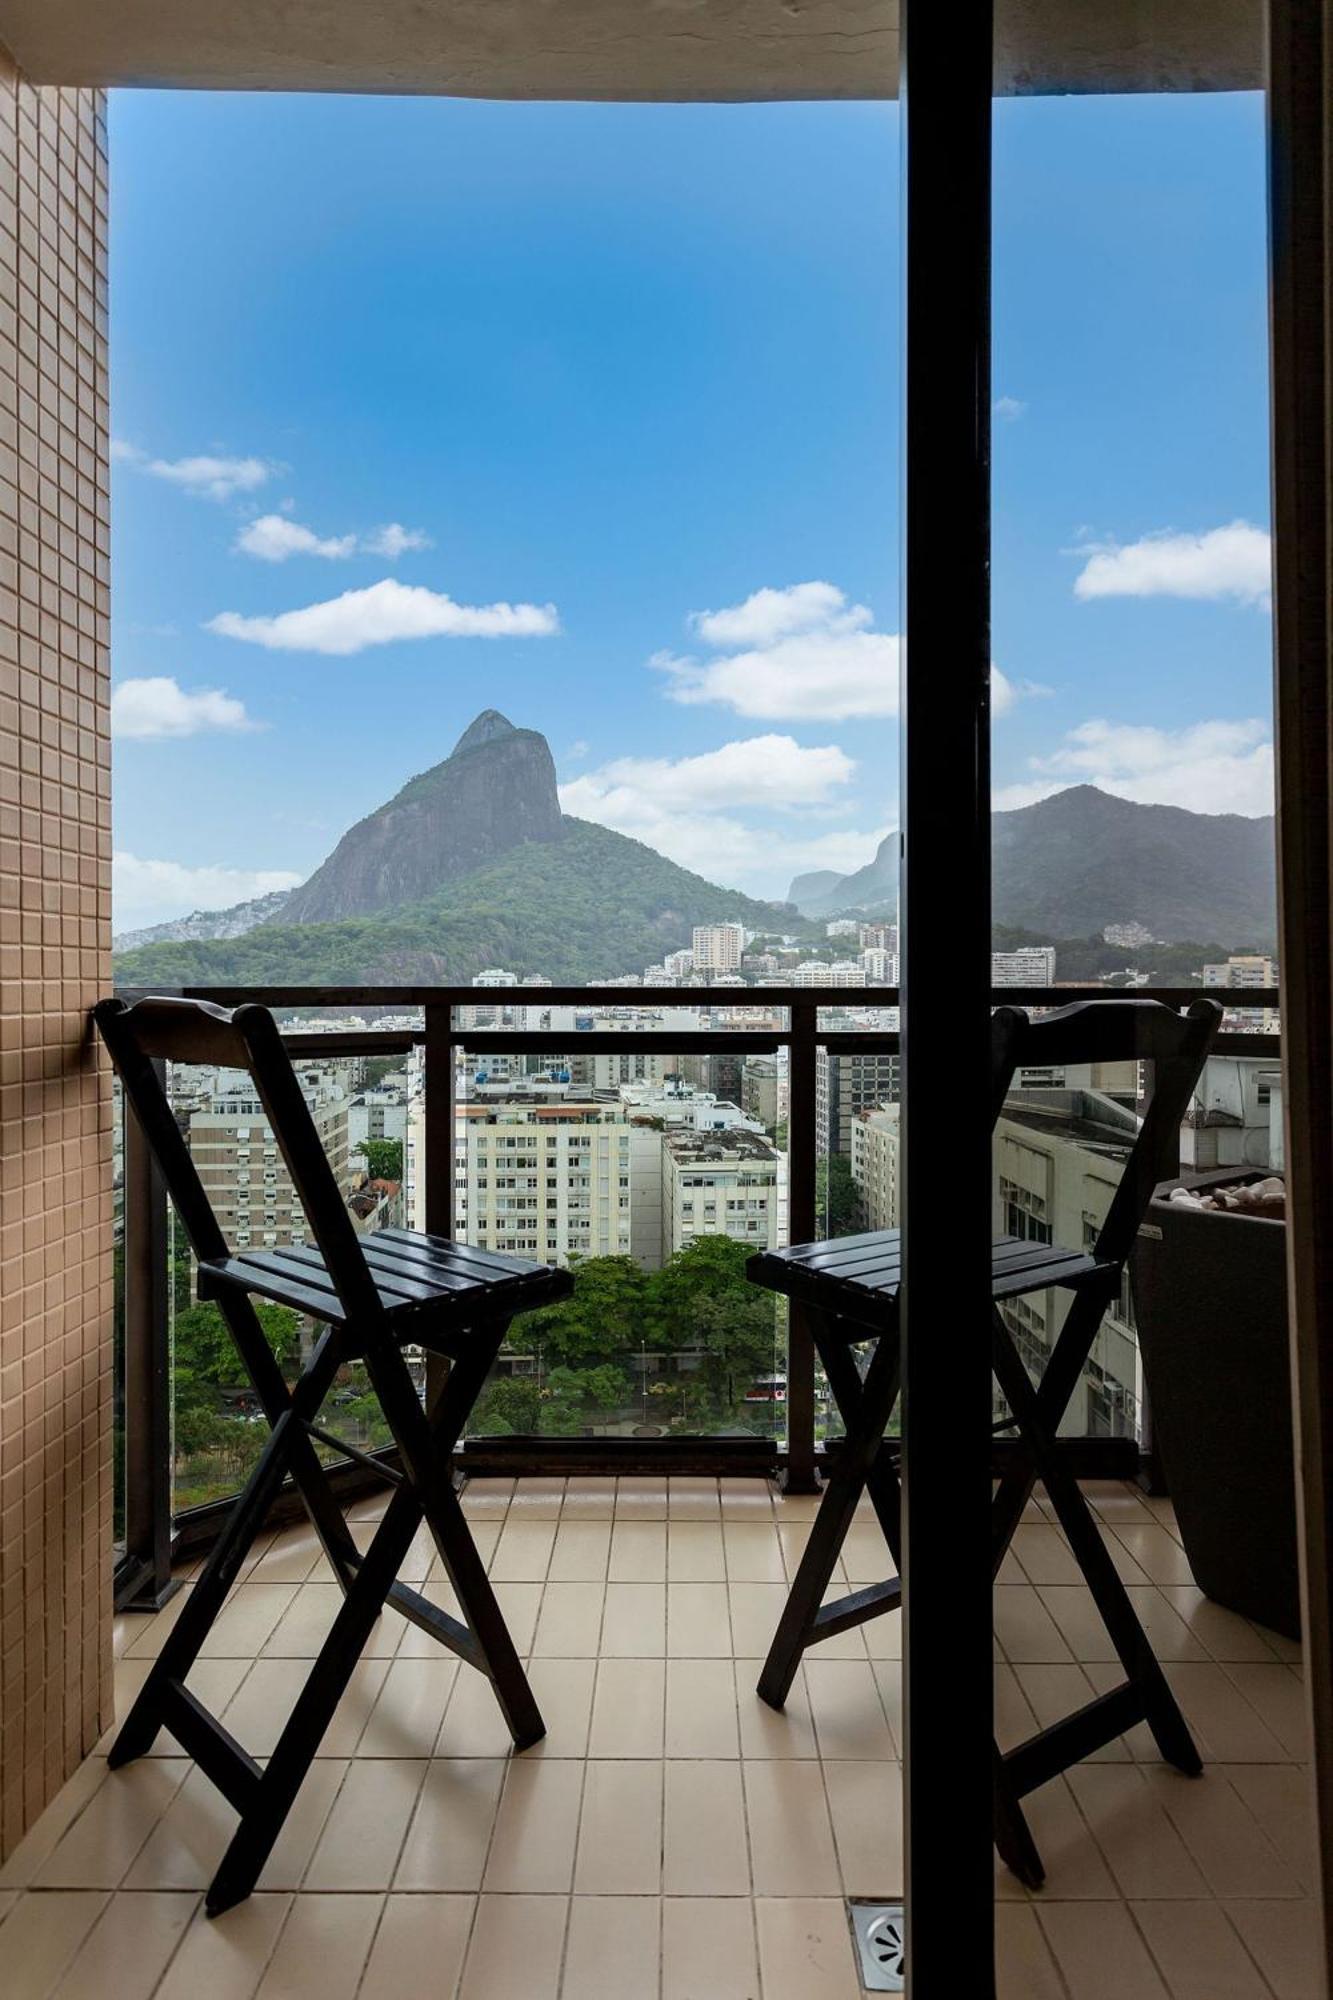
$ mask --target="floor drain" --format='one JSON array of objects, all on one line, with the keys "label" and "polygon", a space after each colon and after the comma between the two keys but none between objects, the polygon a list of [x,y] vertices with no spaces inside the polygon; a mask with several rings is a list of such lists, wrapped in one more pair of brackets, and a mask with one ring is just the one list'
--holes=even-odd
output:
[{"label": "floor drain", "polygon": [[901,1903],[851,1903],[850,1910],[853,1930],[859,1953],[863,1988],[873,1992],[902,1993],[905,1989],[905,1953],[903,1907]]}]

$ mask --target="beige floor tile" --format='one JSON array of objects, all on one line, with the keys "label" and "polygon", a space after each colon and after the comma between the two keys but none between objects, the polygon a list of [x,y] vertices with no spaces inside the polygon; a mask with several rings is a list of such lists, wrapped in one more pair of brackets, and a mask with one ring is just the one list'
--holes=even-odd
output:
[{"label": "beige floor tile", "polygon": [[1179,1586],[1162,1586],[1162,1594],[1204,1646],[1209,1656],[1218,1661],[1269,1661],[1277,1656],[1267,1638],[1250,1622],[1209,1599],[1193,1584]]},{"label": "beige floor tile", "polygon": [[995,1935],[997,2000],[1067,2000],[1067,1991],[1040,1927],[1034,1910],[1023,1905],[998,1903],[995,1910]]},{"label": "beige floor tile", "polygon": [[728,1758],[740,1755],[734,1668],[730,1660],[672,1660],[666,1663],[665,1750],[666,1757]]},{"label": "beige floor tile", "polygon": [[611,1522],[562,1519],[557,1531],[548,1572],[548,1580],[565,1582],[604,1581],[607,1574],[611,1533]]},{"label": "beige floor tile", "polygon": [[492,1582],[542,1582],[546,1578],[556,1535],[555,1521],[516,1515],[512,1506],[490,1564]]},{"label": "beige floor tile", "polygon": [[[820,1641],[818,1645],[819,1656],[824,1659],[861,1659],[868,1656],[867,1634],[877,1627],[897,1626],[900,1622],[896,1614],[880,1617],[865,1626],[852,1628]],[[823,1604],[835,1602],[845,1597],[849,1591],[848,1583],[835,1580],[823,1597]]]},{"label": "beige floor tile", "polygon": [[1310,1756],[1310,1734],[1307,1715],[1305,1689],[1296,1672],[1287,1664],[1231,1663],[1224,1669],[1292,1759],[1303,1761]]},{"label": "beige floor tile", "polygon": [[663,1767],[660,1761],[588,1761],[574,1878],[576,1893],[592,1895],[654,1895],[660,1893],[662,1854],[662,1803]]},{"label": "beige floor tile", "polygon": [[497,1758],[437,1758],[430,1763],[403,1847],[394,1880],[394,1890],[465,1892],[480,1888],[507,1765]]},{"label": "beige floor tile", "polygon": [[1288,1753],[1220,1665],[1210,1662],[1164,1662],[1164,1671],[1205,1761],[1270,1763],[1287,1761]]},{"label": "beige floor tile", "polygon": [[465,1515],[473,1519],[503,1517],[507,1511],[516,1483],[513,1479],[469,1478],[461,1496],[461,1507]]},{"label": "beige floor tile", "polygon": [[352,1763],[328,1817],[306,1874],[306,1887],[316,1891],[350,1891],[388,1889],[428,1766],[423,1759],[361,1759]]},{"label": "beige floor tile", "polygon": [[668,1516],[667,1482],[663,1477],[634,1475],[621,1477],[617,1482],[616,1520],[666,1520]]},{"label": "beige floor tile", "polygon": [[1132,1904],[1133,1913],[1167,1982],[1173,2000],[1270,2000],[1270,1990],[1221,1909],[1211,1901],[1182,1903],[1145,1902]]},{"label": "beige floor tile", "polygon": [[256,1894],[218,1917],[210,1920],[199,1906],[156,1994],[155,2000],[253,2000],[290,1907],[291,1897],[284,1894]]},{"label": "beige floor tile", "polygon": [[548,1759],[511,1762],[507,1771],[484,1877],[486,1893],[555,1894],[569,1891],[581,1800],[584,1788],[584,1766],[578,1762]]},{"label": "beige floor tile", "polygon": [[1014,1534],[1011,1548],[1028,1581],[1035,1586],[1077,1584],[1082,1583],[1082,1574],[1062,1531],[1058,1528],[1044,1524],[1020,1523]]},{"label": "beige floor tile", "polygon": [[751,1886],[745,1811],[740,1765],[735,1761],[672,1760],[666,1764],[662,1892],[668,1896],[714,1897],[749,1896]]},{"label": "beige floor tile", "polygon": [[[1045,1867],[1046,1883],[1037,1900],[1046,1897],[1084,1901],[1116,1899],[1118,1893],[1109,1869],[1078,1808],[1065,1778],[1060,1777],[1038,1789],[1022,1800],[1023,1810]],[[1030,1893],[996,1856],[995,1867],[997,1899],[1027,1901]]]},{"label": "beige floor tile", "polygon": [[544,1594],[544,1586],[535,1582],[501,1582],[496,1584],[495,1595],[514,1647],[521,1657],[525,1657],[532,1651],[538,1618]]},{"label": "beige floor tile", "polygon": [[6,2000],[46,2000],[109,1902],[106,1894],[85,1891],[23,1894],[0,1931],[0,1964],[3,1968]]},{"label": "beige floor tile", "polygon": [[[795,1578],[813,1529],[813,1520],[789,1520],[781,1517],[778,1522],[778,1538],[786,1579]],[[866,1581],[880,1580],[886,1569],[887,1561],[881,1537],[879,1557],[874,1576]],[[834,1564],[832,1575],[840,1587],[845,1587],[847,1574],[840,1556]]]},{"label": "beige floor tile", "polygon": [[758,1696],[756,1686],[764,1662],[738,1659],[735,1663],[737,1713],[743,1758],[811,1759],[819,1755],[803,1669],[799,1669],[782,1711],[776,1710]]},{"label": "beige floor tile", "polygon": [[[267,1636],[255,1650],[262,1650],[264,1657],[313,1659],[326,1639],[343,1601],[341,1588],[333,1583],[312,1582],[299,1585],[291,1591],[289,1602],[272,1625]],[[279,1587],[255,1584],[243,1587],[248,1591],[276,1593]],[[215,1633],[232,1608],[229,1604],[215,1627]],[[262,1600],[251,1615],[256,1621],[263,1609]],[[365,1649],[379,1655],[384,1649],[371,1645]]]},{"label": "beige floor tile", "polygon": [[530,1520],[555,1521],[561,1517],[566,1482],[563,1477],[530,1476],[516,1481],[509,1511],[509,1519],[520,1518]]},{"label": "beige floor tile", "polygon": [[842,1552],[842,1565],[847,1576],[855,1586],[887,1580],[897,1573],[877,1520],[866,1521],[856,1521],[847,1533]]},{"label": "beige floor tile", "polygon": [[[1067,1681],[1059,1698],[1058,1716],[1065,1714],[1069,1708],[1092,1698],[1091,1685],[1076,1665],[1015,1669],[998,1662],[994,1670],[994,1734],[1002,1750],[1008,1751],[1037,1731],[1038,1723],[1021,1677],[1030,1672],[1059,1674],[1073,1677],[1072,1687]],[[901,1674],[901,1663],[882,1662],[877,1664],[883,1672],[896,1664]],[[896,1724],[901,1741],[901,1724],[899,1720]]]},{"label": "beige floor tile", "polygon": [[1069,1661],[1073,1656],[1037,1591],[1031,1586],[997,1586],[994,1593],[996,1635],[1005,1656],[1014,1665],[1031,1662]]},{"label": "beige floor tile", "polygon": [[[174,1595],[165,1607],[157,1613],[128,1617],[123,1628],[125,1640],[121,1657],[157,1658],[168,1635],[190,1600],[190,1586],[186,1585]],[[241,1652],[253,1652],[253,1648],[237,1648]]]},{"label": "beige floor tile", "polygon": [[665,1521],[622,1519],[618,1514],[613,1527],[609,1554],[608,1575],[610,1582],[659,1583],[666,1580],[667,1540],[667,1525]]},{"label": "beige floor tile", "polygon": [[826,1759],[894,1759],[898,1753],[885,1715],[876,1675],[869,1661],[826,1659],[817,1647],[808,1654],[805,1663],[805,1678],[821,1756]]},{"label": "beige floor tile", "polygon": [[513,1752],[512,1738],[491,1683],[484,1675],[464,1664],[455,1679],[434,1754],[442,1758],[506,1758]]},{"label": "beige floor tile", "polygon": [[762,1660],[768,1652],[786,1601],[787,1589],[786,1584],[746,1583],[729,1583],[728,1590],[731,1624],[736,1657]]},{"label": "beige floor tile", "polygon": [[772,1760],[745,1763],[744,1780],[755,1894],[762,1896],[838,1895],[842,1889],[821,1770],[817,1764],[794,1760]]},{"label": "beige floor tile", "polygon": [[249,1580],[270,1583],[301,1583],[307,1580],[323,1553],[323,1546],[314,1528],[307,1527],[287,1531],[276,1536],[249,1573]]},{"label": "beige floor tile", "polygon": [[756,2000],[759,1991],[753,1906],[748,1898],[669,1898],[662,1905],[662,2000]]},{"label": "beige floor tile", "polygon": [[108,1775],[47,1857],[34,1872],[33,1883],[42,1888],[113,1888],[126,1876],[139,1851],[167,1809],[191,1767],[184,1759],[144,1759]]},{"label": "beige floor tile", "polygon": [[[253,1756],[262,1759],[271,1755],[295,1702],[310,1673],[309,1660],[274,1658],[257,1660],[221,1716],[227,1728]],[[345,1757],[354,1753],[378,1696],[390,1663],[383,1659],[359,1661],[319,1748],[319,1757]]]},{"label": "beige floor tile", "polygon": [[561,1518],[562,1522],[577,1521],[611,1521],[614,1515],[615,1503],[615,1479],[571,1478],[567,1483]]},{"label": "beige floor tile", "polygon": [[331,1598],[341,1602],[341,1594],[336,1585],[306,1585],[242,1583],[231,1595],[216,1618],[200,1648],[201,1658],[230,1657],[253,1658],[260,1653],[301,1592],[312,1591],[331,1592]]},{"label": "beige floor tile", "polygon": [[1218,1775],[1225,1776],[1293,1874],[1311,1891],[1314,1871],[1314,1819],[1308,1771],[1294,1766],[1239,1765],[1218,1767]]},{"label": "beige floor tile", "polygon": [[568,1899],[562,1896],[486,1896],[480,1897],[460,1992],[460,2000],[557,2000]]},{"label": "beige floor tile", "polygon": [[1164,1586],[1187,1585],[1194,1582],[1181,1543],[1160,1525],[1117,1521],[1112,1524],[1115,1535],[1152,1582]]},{"label": "beige floor tile", "polygon": [[1188,1778],[1162,1765],[1143,1766],[1144,1780],[1172,1821],[1199,1866],[1213,1895],[1226,1898],[1236,1896],[1296,1897],[1302,1892],[1299,1878],[1277,1852],[1224,1774],[1216,1767],[1207,1767],[1200,1778]]},{"label": "beige floor tile", "polygon": [[902,1653],[902,1621],[900,1613],[890,1610],[868,1622],[861,1630],[866,1650],[872,1661],[900,1661]]},{"label": "beige floor tile", "polygon": [[57,2000],[105,2000],[110,1993],[118,2000],[148,2000],[185,1934],[199,1902],[195,1894],[114,1895],[82,1945],[56,1990]]},{"label": "beige floor tile", "polygon": [[521,1753],[525,1759],[546,1757],[579,1758],[586,1756],[597,1664],[593,1659],[533,1659],[528,1670],[529,1683],[546,1726],[547,1734]]},{"label": "beige floor tile", "polygon": [[733,1656],[727,1588],[726,1583],[670,1583],[667,1587],[667,1652],[673,1658],[706,1658],[729,1659]]},{"label": "beige floor tile", "polygon": [[[189,1688],[212,1714],[220,1716],[252,1670],[252,1663],[245,1658],[196,1659],[187,1679]],[[96,1745],[97,1754],[104,1756],[108,1753],[134,1701],[149,1675],[154,1662],[146,1659],[122,1659],[115,1662],[114,1683],[115,1720]],[[178,1757],[186,1754],[179,1742],[166,1728],[159,1731],[147,1755]]]},{"label": "beige floor tile", "polygon": [[[208,1885],[237,1827],[237,1814],[201,1769],[193,1767],[127,1873],[126,1888],[134,1890],[202,1890]],[[344,1760],[319,1759],[308,1772],[259,1880],[266,1890],[296,1889],[300,1884],[348,1768]]]},{"label": "beige floor tile", "polygon": [[392,1894],[387,1897],[366,1967],[361,1993],[364,2000],[427,2000],[454,2000],[471,1931],[476,1899],[469,1895],[418,1895]]},{"label": "beige floor tile", "polygon": [[724,1582],[726,1578],[722,1530],[718,1522],[674,1519],[668,1525],[667,1579],[671,1582]]},{"label": "beige floor tile", "polygon": [[305,1894],[296,1897],[258,1991],[258,2000],[354,2000],[384,1902],[383,1896],[364,1894]]},{"label": "beige floor tile", "polygon": [[653,1758],[662,1756],[666,1666],[661,1659],[604,1659],[598,1664],[588,1753],[595,1758]]},{"label": "beige floor tile", "polygon": [[1157,1972],[1142,1937],[1123,1903],[1078,1903],[1050,1901],[1039,1905],[1038,1917],[1069,1988],[1071,2000],[1157,2000],[1171,2000],[1167,1990]]},{"label": "beige floor tile", "polygon": [[668,1479],[668,1518],[672,1520],[718,1522],[720,1518],[720,1500],[717,1479],[680,1475]]},{"label": "beige floor tile", "polygon": [[659,1954],[660,1906],[656,1897],[622,1897],[574,1896],[570,1905],[562,1994],[569,2000],[623,2000],[655,1989],[655,1975]]},{"label": "beige floor tile", "polygon": [[533,1647],[534,1654],[543,1657],[596,1657],[600,1641],[605,1585],[599,1581],[550,1581],[545,1587],[537,1623]]},{"label": "beige floor tile", "polygon": [[861,1990],[844,1903],[841,1899],[793,1896],[779,1900],[757,1899],[755,1909],[764,2000],[840,2000],[860,2000]]},{"label": "beige floor tile", "polygon": [[607,1585],[604,1608],[601,1652],[603,1657],[654,1657],[664,1655],[666,1642],[666,1585],[651,1583],[613,1582]]},{"label": "beige floor tile", "polygon": [[437,1657],[397,1659],[390,1663],[377,1700],[356,1749],[359,1756],[375,1758],[425,1758],[431,1756],[459,1667],[458,1662],[437,1648]]},{"label": "beige floor tile", "polygon": [[774,1520],[775,1492],[771,1482],[761,1479],[723,1477],[719,1482],[721,1512],[724,1519],[753,1520],[770,1523]]},{"label": "beige floor tile", "polygon": [[823,1770],[844,1892],[850,1896],[890,1899],[903,1894],[903,1818],[901,1772],[898,1763],[825,1761]]},{"label": "beige floor tile", "polygon": [[752,1524],[727,1520],[723,1532],[727,1578],[734,1582],[761,1582],[784,1583],[786,1579],[782,1541],[774,1528],[765,1523]]},{"label": "beige floor tile", "polygon": [[[1012,1669],[996,1668],[997,1711],[997,1735],[1006,1750],[1037,1728],[1051,1727],[1094,1699],[1097,1691],[1082,1664],[1070,1663],[1024,1664]],[[1123,1738],[1118,1738],[1094,1752],[1088,1761],[1126,1763],[1131,1756]],[[1007,1678],[1012,1675],[1017,1704],[1007,1714],[1002,1706]],[[1022,1725],[1022,1709],[1027,1711],[1028,1721]]]},{"label": "beige floor tile", "polygon": [[1312,2000],[1321,1993],[1322,1976],[1319,1963],[1319,1941],[1314,1902],[1308,1900],[1298,1904],[1280,1901],[1238,1900],[1227,1905],[1227,1913],[1247,1947],[1262,1968],[1277,2000]]},{"label": "beige floor tile", "polygon": [[73,1773],[15,1847],[0,1870],[0,1890],[21,1889],[29,1883],[108,1775],[105,1761],[99,1757],[88,1757]]},{"label": "beige floor tile", "polygon": [[1121,1893],[1127,1898],[1156,1899],[1189,1899],[1207,1895],[1207,1885],[1173,1823],[1137,1765],[1127,1764],[1078,1765],[1069,1771],[1066,1779],[1110,1866]]}]

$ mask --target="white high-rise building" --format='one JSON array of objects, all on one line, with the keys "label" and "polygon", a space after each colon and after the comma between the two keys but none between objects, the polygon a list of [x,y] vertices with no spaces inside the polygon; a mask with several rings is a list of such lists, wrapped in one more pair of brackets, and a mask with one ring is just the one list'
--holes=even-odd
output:
[{"label": "white high-rise building", "polygon": [[631,1123],[623,1105],[563,1101],[545,1104],[512,1100],[461,1105],[455,1151],[455,1228],[459,1237],[475,1245],[559,1264],[572,1256],[631,1255],[648,1269],[661,1262],[660,1134],[653,1125]]},{"label": "white high-rise building", "polygon": [[[220,1070],[212,1093],[189,1117],[187,1140],[191,1156],[227,1241],[236,1248],[277,1248],[309,1241],[308,1223],[252,1079],[244,1071]],[[323,1080],[313,1071],[300,1074],[302,1092],[338,1185],[345,1195],[350,1189],[347,1093],[337,1084]]]},{"label": "white high-rise building", "polygon": [[850,1153],[852,1175],[857,1185],[864,1227],[870,1231],[899,1227],[900,1216],[898,1192],[900,1123],[897,1104],[856,1113],[852,1118]]},{"label": "white high-rise building", "polygon": [[1024,948],[1012,951],[992,952],[992,986],[996,988],[1048,986],[1054,984],[1056,957],[1054,946],[1041,946]]},{"label": "white high-rise building", "polygon": [[660,1136],[662,1164],[661,1200],[663,1260],[701,1236],[728,1235],[757,1250],[776,1247],[781,1240],[782,1219],[779,1184],[779,1156],[770,1141],[761,1135],[738,1130],[704,1134],[669,1129]]},{"label": "white high-rise building", "polygon": [[746,934],[743,926],[735,921],[718,924],[694,927],[692,942],[693,969],[702,972],[739,972]]}]

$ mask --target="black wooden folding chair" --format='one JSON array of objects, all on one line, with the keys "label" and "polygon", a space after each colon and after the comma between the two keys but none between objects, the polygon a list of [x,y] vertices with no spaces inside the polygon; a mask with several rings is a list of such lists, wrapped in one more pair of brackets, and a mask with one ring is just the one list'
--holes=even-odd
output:
[{"label": "black wooden folding chair", "polygon": [[[993,1506],[993,1566],[997,1575],[1037,1480],[1042,1482],[1126,1673],[1124,1683],[1005,1753],[994,1749],[995,1840],[1003,1859],[1029,1886],[1038,1887],[1045,1873],[1020,1804],[1021,1797],[1141,1721],[1147,1722],[1165,1759],[1183,1771],[1197,1774],[1202,1765],[1177,1705],[1056,1437],[1109,1305],[1118,1294],[1125,1265],[1155,1185],[1178,1169],[1178,1131],[1223,1011],[1217,1003],[1199,998],[1184,1016],[1154,1001],[1097,1001],[1074,1004],[1034,1020],[1019,1008],[998,1008],[992,1019],[992,1125],[998,1120],[1018,1070],[1146,1060],[1153,1065],[1152,1095],[1103,1225],[1088,1250],[1006,1236],[992,1244],[991,1366],[1010,1415],[995,1428],[1017,1434]],[[829,1481],[758,1684],[760,1696],[781,1708],[806,1647],[901,1606],[897,1575],[825,1604],[833,1572],[863,1491],[867,1490],[896,1568],[900,1557],[898,1443],[885,1435],[899,1391],[900,1234],[894,1229],[758,1254],[746,1266],[753,1281],[802,1301],[846,1434],[831,1457]],[[999,1308],[1002,1301],[1055,1287],[1073,1292],[1070,1308],[1038,1383],[1033,1384]],[[852,1350],[873,1340],[875,1347],[863,1372]],[[940,1338],[958,1338],[946,1309]],[[945,1305],[948,1262],[938,1272]]]},{"label": "black wooden folding chair", "polygon": [[[199,1296],[220,1306],[272,1433],[110,1752],[112,1768],[143,1755],[166,1726],[239,1812],[241,1819],[207,1893],[206,1910],[214,1915],[246,1897],[255,1885],[380,1611],[386,1602],[490,1679],[516,1746],[523,1748],[544,1735],[544,1725],[452,1484],[451,1455],[514,1314],[568,1295],[573,1283],[568,1272],[394,1228],[358,1239],[271,1012],[253,1004],[228,1012],[206,1003],[157,999],[100,1002],[94,1016],[196,1255]],[[285,1476],[291,1474],[345,1597],[270,1757],[262,1768],[186,1687],[187,1676]],[[314,1245],[231,1252],[166,1098],[162,1061],[230,1066],[250,1073],[307,1219]],[[317,1415],[340,1366],[362,1361],[397,1445],[401,1469],[388,1474],[396,1488],[368,1550],[358,1552],[315,1451],[315,1440],[363,1456],[317,1426]],[[323,1327],[298,1380],[289,1388],[266,1341],[252,1294],[292,1307]],[[424,1518],[462,1611],[458,1620],[397,1580],[399,1567]],[[429,1414],[423,1410],[402,1352],[403,1344],[418,1345],[450,1362],[446,1381]]]}]

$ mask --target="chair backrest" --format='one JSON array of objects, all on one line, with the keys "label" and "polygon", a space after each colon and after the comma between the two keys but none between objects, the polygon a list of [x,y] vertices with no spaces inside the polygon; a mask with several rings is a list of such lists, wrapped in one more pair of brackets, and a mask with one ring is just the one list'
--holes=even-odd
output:
[{"label": "chair backrest", "polygon": [[377,1310],[377,1295],[339,1189],[274,1018],[267,1008],[249,1003],[231,1011],[197,1000],[153,996],[131,1004],[119,999],[103,1000],[92,1014],[198,1259],[208,1262],[232,1254],[167,1097],[159,1061],[214,1065],[241,1069],[251,1077],[314,1238],[347,1316],[362,1317]]},{"label": "chair backrest", "polygon": [[1128,1256],[1156,1184],[1178,1171],[1180,1127],[1224,1012],[1218,1002],[1200,997],[1183,1013],[1154,1000],[1098,1000],[1078,1002],[1033,1019],[1023,1008],[999,1007],[992,1017],[992,1125],[998,1122],[1018,1070],[1128,1061],[1150,1061],[1153,1066],[1153,1092],[1092,1254],[1100,1260],[1122,1264]]}]

